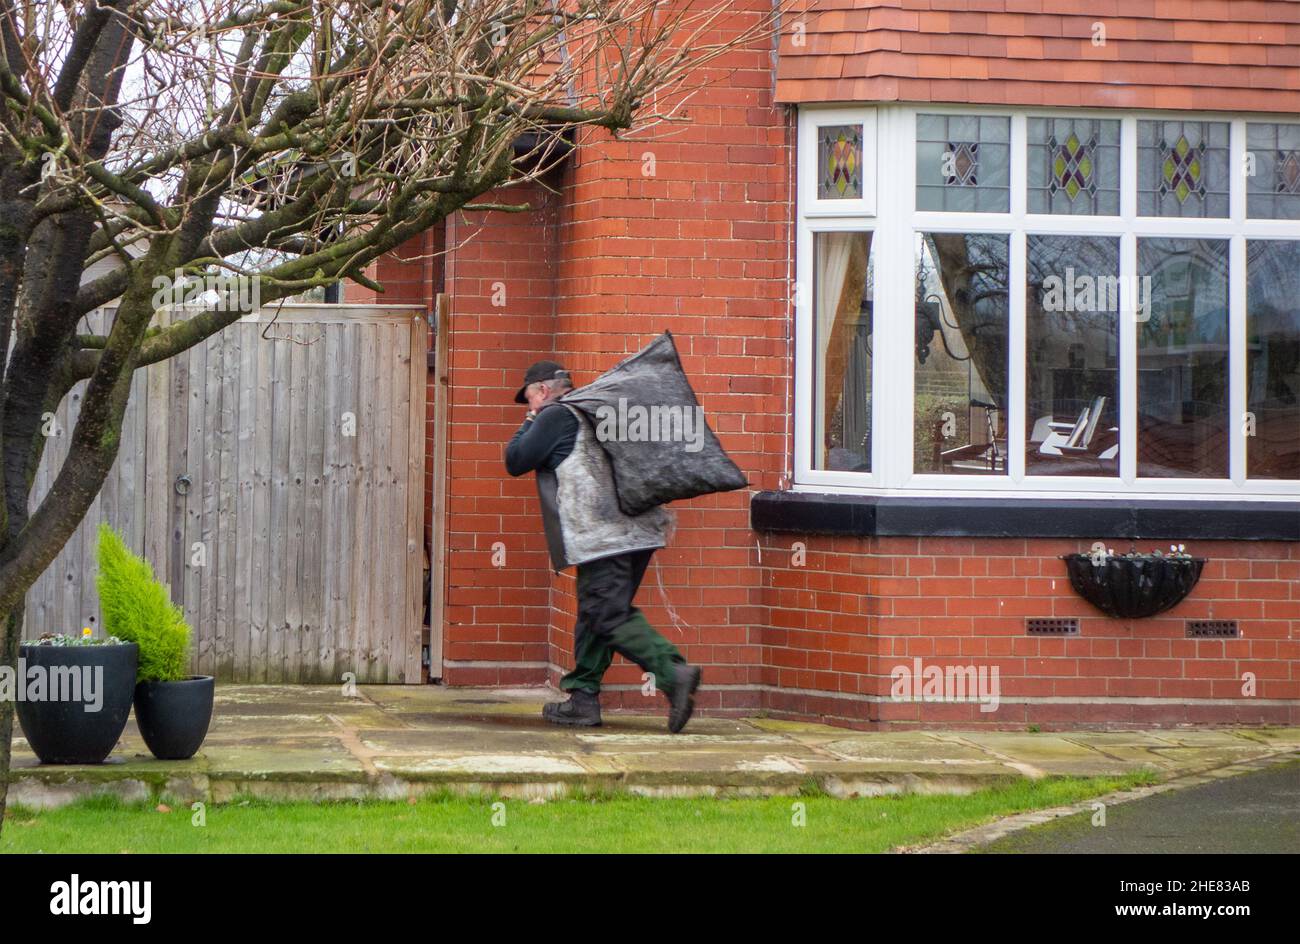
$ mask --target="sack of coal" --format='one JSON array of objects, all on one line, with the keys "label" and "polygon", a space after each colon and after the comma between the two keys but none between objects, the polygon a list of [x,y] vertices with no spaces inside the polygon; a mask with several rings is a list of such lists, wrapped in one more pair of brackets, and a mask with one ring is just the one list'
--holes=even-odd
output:
[{"label": "sack of coal", "polygon": [[592,424],[596,438],[610,460],[619,506],[626,515],[637,515],[667,502],[746,487],[749,483],[740,468],[730,459],[705,420],[703,410],[685,374],[671,333],[666,331],[647,346],[623,360],[589,384],[565,394],[560,401],[579,410]]}]

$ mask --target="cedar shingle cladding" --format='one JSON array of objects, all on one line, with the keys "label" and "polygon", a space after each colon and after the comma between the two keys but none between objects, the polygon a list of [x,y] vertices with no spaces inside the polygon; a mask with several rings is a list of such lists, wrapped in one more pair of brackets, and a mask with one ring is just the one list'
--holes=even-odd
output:
[{"label": "cedar shingle cladding", "polygon": [[[806,0],[805,13],[793,12],[786,21],[806,23],[806,44],[796,47],[788,28],[781,40],[776,93],[778,102],[895,101],[1222,111],[1300,112],[1300,3],[1295,0]],[[1092,44],[1095,23],[1105,24],[1105,45]]]}]

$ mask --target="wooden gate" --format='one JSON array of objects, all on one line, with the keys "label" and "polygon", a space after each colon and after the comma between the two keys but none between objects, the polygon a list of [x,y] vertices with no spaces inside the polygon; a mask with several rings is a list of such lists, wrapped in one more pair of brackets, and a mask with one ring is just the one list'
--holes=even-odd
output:
[{"label": "wooden gate", "polygon": [[[131,547],[149,559],[194,628],[194,671],[236,681],[338,682],[349,671],[360,682],[419,682],[422,619],[424,438],[427,325],[423,309],[407,306],[287,305],[243,319],[187,353],[136,373],[116,465],[76,534],[28,593],[24,636],[99,626],[94,538],[100,520],[117,527]],[[43,495],[64,455],[84,387],[80,384],[58,408],[34,492]],[[102,332],[105,315],[94,315],[85,329]]]}]

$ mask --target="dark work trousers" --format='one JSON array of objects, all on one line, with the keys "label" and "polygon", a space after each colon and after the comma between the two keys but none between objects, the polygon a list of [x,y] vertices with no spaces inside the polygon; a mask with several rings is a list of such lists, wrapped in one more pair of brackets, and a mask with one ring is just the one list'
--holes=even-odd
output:
[{"label": "dark work trousers", "polygon": [[686,662],[679,650],[651,626],[638,608],[632,603],[654,551],[642,550],[613,556],[577,565],[578,612],[575,629],[575,669],[560,680],[562,690],[581,690],[598,695],[603,676],[616,651],[651,674],[656,688],[671,696],[676,664]]}]

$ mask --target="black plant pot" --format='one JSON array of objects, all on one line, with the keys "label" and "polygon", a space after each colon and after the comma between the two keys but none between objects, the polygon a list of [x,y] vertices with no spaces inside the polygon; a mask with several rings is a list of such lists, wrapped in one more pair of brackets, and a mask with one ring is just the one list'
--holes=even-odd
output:
[{"label": "black plant pot", "polygon": [[[28,696],[17,701],[17,714],[25,737],[37,757],[45,764],[99,764],[107,758],[120,738],[129,716],[138,662],[138,647],[134,642],[116,645],[87,646],[20,645],[20,666],[25,674],[33,667],[40,667],[47,681],[44,693],[45,700],[35,701]],[[69,670],[76,671],[84,681],[88,670],[99,701],[98,709],[86,698],[85,688],[80,693],[80,700],[50,700],[54,678],[69,680]]]},{"label": "black plant pot", "polygon": [[186,679],[174,681],[144,681],[136,686],[134,700],[137,724],[144,740],[155,757],[162,760],[183,760],[191,758],[199,749],[207,733],[213,709],[215,679],[211,676],[194,676]]},{"label": "black plant pot", "polygon": [[1071,554],[1064,557],[1072,586],[1079,595],[1110,616],[1133,619],[1149,617],[1168,610],[1183,600],[1199,581],[1206,560],[1197,558],[1109,557],[1098,565],[1088,554]]}]

